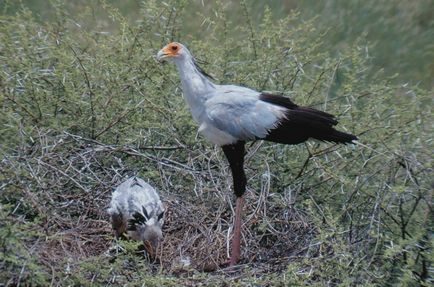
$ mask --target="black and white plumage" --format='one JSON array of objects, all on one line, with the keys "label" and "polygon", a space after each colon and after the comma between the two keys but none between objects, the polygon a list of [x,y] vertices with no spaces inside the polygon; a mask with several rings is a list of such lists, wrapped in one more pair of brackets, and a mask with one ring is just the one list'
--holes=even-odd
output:
[{"label": "black and white plumage", "polygon": [[358,139],[354,135],[336,130],[334,126],[338,123],[333,115],[308,107],[300,107],[284,96],[259,92],[249,88],[233,85],[222,85],[214,84],[198,66],[188,49],[180,43],[174,42],[162,48],[157,55],[158,61],[167,60],[173,61],[177,66],[180,76],[184,98],[189,106],[193,117],[199,126],[199,132],[214,144],[221,146],[229,162],[233,177],[234,191],[237,198],[236,204],[235,223],[230,264],[233,265],[238,261],[240,254],[241,213],[243,204],[242,196],[246,189],[247,182],[243,167],[246,142],[259,139],[284,144],[298,144],[310,139],[344,144],[351,143]]},{"label": "black and white plumage", "polygon": [[150,255],[154,255],[159,242],[162,238],[162,228],[164,221],[164,207],[155,189],[143,180],[136,177],[131,177],[118,186],[113,193],[108,213],[110,214],[112,226],[117,237],[127,234],[132,239],[143,242],[146,249]]}]

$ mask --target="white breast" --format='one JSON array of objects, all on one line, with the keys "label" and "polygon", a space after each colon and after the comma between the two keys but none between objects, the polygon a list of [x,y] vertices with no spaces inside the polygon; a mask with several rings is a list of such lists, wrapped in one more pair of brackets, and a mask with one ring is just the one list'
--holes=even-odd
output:
[{"label": "white breast", "polygon": [[231,135],[230,134],[218,129],[211,125],[206,123],[207,122],[202,122],[199,128],[199,132],[210,141],[214,144],[220,146],[231,144],[237,142],[237,139]]}]

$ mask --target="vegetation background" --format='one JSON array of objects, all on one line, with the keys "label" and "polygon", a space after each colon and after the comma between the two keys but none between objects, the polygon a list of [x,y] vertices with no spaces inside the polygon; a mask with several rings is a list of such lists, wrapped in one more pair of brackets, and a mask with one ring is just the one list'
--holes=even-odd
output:
[{"label": "vegetation background", "polygon": [[[0,286],[33,285],[226,286],[352,286],[430,286],[433,282],[433,239],[432,180],[434,57],[434,1],[375,0],[275,1],[124,1],[0,0]],[[153,57],[162,46],[173,40],[186,44],[218,82],[240,84],[260,90],[281,91],[299,104],[312,106],[338,115],[341,128],[359,136],[362,145],[344,147],[315,142],[293,147],[257,142],[250,146],[247,158],[248,188],[243,240],[243,264],[235,272],[218,267],[227,257],[233,213],[230,173],[223,154],[200,137],[183,100],[175,67],[157,64]],[[130,175],[139,175],[156,186],[168,207],[164,240],[159,255],[160,262],[151,262],[136,253],[138,243],[121,241],[122,250],[116,253],[106,210],[112,189]]]}]

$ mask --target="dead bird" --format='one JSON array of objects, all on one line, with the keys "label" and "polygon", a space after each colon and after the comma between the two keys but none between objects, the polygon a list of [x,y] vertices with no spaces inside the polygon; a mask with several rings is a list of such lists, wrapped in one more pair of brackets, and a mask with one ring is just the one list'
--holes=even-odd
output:
[{"label": "dead bird", "polygon": [[164,213],[165,209],[155,189],[143,180],[137,177],[131,177],[118,186],[114,191],[112,195],[112,199],[108,211],[111,217],[111,222],[117,238],[127,235],[134,240],[143,242],[146,250],[151,257],[155,257],[157,247],[162,238],[162,228],[164,221]]}]

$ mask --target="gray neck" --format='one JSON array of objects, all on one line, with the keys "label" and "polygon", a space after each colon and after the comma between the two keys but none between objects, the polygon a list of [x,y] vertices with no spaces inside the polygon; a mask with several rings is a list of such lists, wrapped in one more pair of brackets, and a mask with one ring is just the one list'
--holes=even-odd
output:
[{"label": "gray neck", "polygon": [[191,110],[193,116],[196,121],[200,123],[201,122],[200,118],[204,108],[204,102],[212,96],[212,93],[215,88],[214,84],[196,68],[192,57],[186,57],[175,62],[179,71],[181,80],[183,93],[186,100]]}]

